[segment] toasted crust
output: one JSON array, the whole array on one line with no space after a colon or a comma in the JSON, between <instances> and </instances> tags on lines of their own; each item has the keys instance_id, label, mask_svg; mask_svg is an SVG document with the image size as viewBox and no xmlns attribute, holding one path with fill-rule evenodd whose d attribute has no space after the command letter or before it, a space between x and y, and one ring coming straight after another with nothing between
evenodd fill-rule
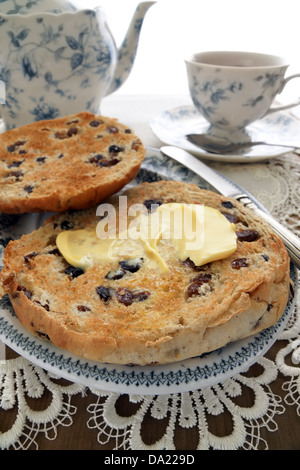
<instances>
[{"instance_id":1,"label":"toasted crust","mask_svg":"<svg viewBox=\"0 0 300 470\"><path fill-rule=\"evenodd\" d=\"M131 129L114 119L102 116L96 116L88 112L83 112L78 114L57 119L38 122L2 133L0 140L0 211L8 213L19 213L48 211L61 212L72 209L82 209L92 207L118 191L136 176L145 155L145 149L140 140Z\"/></svg>"},{"instance_id":2,"label":"toasted crust","mask_svg":"<svg viewBox=\"0 0 300 470\"><path fill-rule=\"evenodd\" d=\"M95 209L55 216L48 220L45 225L32 233L8 244L4 256L4 265L0 279L3 290L8 293L18 318L32 333L53 342L57 346L89 359L103 362L132 364L168 363L199 355L225 345L230 342L252 335L276 323L284 311L288 300L289 286L289 259L284 245L265 223L236 201L185 183L169 181L145 183L126 192L129 205L155 199L164 203L177 202L204 204L218 209L235 221L237 231L250 230L247 241L238 241L237 251L228 258L197 268L188 261L182 263L166 244L160 247L161 253L167 260L170 272L163 275L143 265L134 273L127 273L120 279L110 280L106 278L108 272L119 267L108 263L95 266L80 276L71 279L65 272L67 263L56 250L55 239L63 227L81 228L98 223ZM149 293L128 305L120 302L116 293L125 288L132 292ZM193 295L189 295L189 287L196 276L208 275ZM99 286L109 288L110 298L105 300L96 292ZM117 202L116 196L110 200ZM256 238L250 235L257 232Z\"/></svg>"}]
</instances>

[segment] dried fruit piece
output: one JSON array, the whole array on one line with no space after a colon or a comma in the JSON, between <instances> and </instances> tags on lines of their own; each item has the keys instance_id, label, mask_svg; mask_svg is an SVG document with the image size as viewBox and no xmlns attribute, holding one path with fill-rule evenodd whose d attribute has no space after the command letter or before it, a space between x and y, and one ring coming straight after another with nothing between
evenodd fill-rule
<instances>
[{"instance_id":1,"label":"dried fruit piece","mask_svg":"<svg viewBox=\"0 0 300 470\"><path fill-rule=\"evenodd\" d=\"M98 286L96 289L96 291L99 296L102 300L106 302L110 300L112 297L112 292L111 288L103 286Z\"/></svg>"},{"instance_id":2,"label":"dried fruit piece","mask_svg":"<svg viewBox=\"0 0 300 470\"><path fill-rule=\"evenodd\" d=\"M141 142L138 140L134 140L136 141L133 141L131 146L132 150L138 151L137 150L139 149Z\"/></svg>"},{"instance_id":3,"label":"dried fruit piece","mask_svg":"<svg viewBox=\"0 0 300 470\"><path fill-rule=\"evenodd\" d=\"M182 262L183 265L192 269L196 271L202 271L206 269L209 265L209 263L201 266L197 266L190 258L188 258Z\"/></svg>"},{"instance_id":4,"label":"dried fruit piece","mask_svg":"<svg viewBox=\"0 0 300 470\"><path fill-rule=\"evenodd\" d=\"M196 282L192 282L188 287L187 292L187 296L190 297L197 295L199 295L199 288L202 286L203 282L199 281L194 281Z\"/></svg>"},{"instance_id":5,"label":"dried fruit piece","mask_svg":"<svg viewBox=\"0 0 300 470\"><path fill-rule=\"evenodd\" d=\"M92 127L99 127L102 123L103 125L103 121L98 119L95 119L93 120L88 124Z\"/></svg>"},{"instance_id":6,"label":"dried fruit piece","mask_svg":"<svg viewBox=\"0 0 300 470\"><path fill-rule=\"evenodd\" d=\"M25 191L29 193L32 193L34 189L34 186L32 185L27 185L23 188L24 190Z\"/></svg>"},{"instance_id":7,"label":"dried fruit piece","mask_svg":"<svg viewBox=\"0 0 300 470\"><path fill-rule=\"evenodd\" d=\"M113 271L109 271L105 278L111 280L117 280L122 278L126 273L125 269L119 268Z\"/></svg>"},{"instance_id":8,"label":"dried fruit piece","mask_svg":"<svg viewBox=\"0 0 300 470\"><path fill-rule=\"evenodd\" d=\"M78 129L74 126L73 126L69 128L67 132L67 136L70 137L77 134L78 133Z\"/></svg>"},{"instance_id":9,"label":"dried fruit piece","mask_svg":"<svg viewBox=\"0 0 300 470\"><path fill-rule=\"evenodd\" d=\"M132 304L134 300L133 296L133 292L126 288L119 288L116 293L116 294L118 301L126 306L128 306Z\"/></svg>"},{"instance_id":10,"label":"dried fruit piece","mask_svg":"<svg viewBox=\"0 0 300 470\"><path fill-rule=\"evenodd\" d=\"M7 145L7 150L10 152L14 152L18 147L25 144L27 142L24 140L19 140L21 141L16 141L15 143L8 146Z\"/></svg>"},{"instance_id":11,"label":"dried fruit piece","mask_svg":"<svg viewBox=\"0 0 300 470\"><path fill-rule=\"evenodd\" d=\"M24 175L25 174L21 171L11 171L6 174L7 177L15 177L18 182Z\"/></svg>"},{"instance_id":12,"label":"dried fruit piece","mask_svg":"<svg viewBox=\"0 0 300 470\"><path fill-rule=\"evenodd\" d=\"M107 128L107 132L111 134L115 134L119 132L119 129L117 127L113 126L108 126Z\"/></svg>"},{"instance_id":13,"label":"dried fruit piece","mask_svg":"<svg viewBox=\"0 0 300 470\"><path fill-rule=\"evenodd\" d=\"M56 139L62 140L70 137L65 133L63 132L56 132L54 135Z\"/></svg>"},{"instance_id":14,"label":"dried fruit piece","mask_svg":"<svg viewBox=\"0 0 300 470\"><path fill-rule=\"evenodd\" d=\"M233 203L230 201L223 201L222 204L222 206L228 209L231 209L235 207Z\"/></svg>"},{"instance_id":15,"label":"dried fruit piece","mask_svg":"<svg viewBox=\"0 0 300 470\"><path fill-rule=\"evenodd\" d=\"M33 301L38 304L42 307L47 311L50 311L50 308L48 304L46 303L47 304L42 304L40 301L36 300Z\"/></svg>"},{"instance_id":16,"label":"dried fruit piece","mask_svg":"<svg viewBox=\"0 0 300 470\"><path fill-rule=\"evenodd\" d=\"M116 294L118 301L126 306L130 305L134 302L139 302L144 301L150 296L150 292L146 291L132 291L126 288L119 288L116 292Z\"/></svg>"},{"instance_id":17,"label":"dried fruit piece","mask_svg":"<svg viewBox=\"0 0 300 470\"><path fill-rule=\"evenodd\" d=\"M133 296L134 301L139 302L144 301L151 295L149 291L134 291Z\"/></svg>"},{"instance_id":18,"label":"dried fruit piece","mask_svg":"<svg viewBox=\"0 0 300 470\"><path fill-rule=\"evenodd\" d=\"M61 222L60 226L62 230L69 230L73 229L73 224L67 220Z\"/></svg>"},{"instance_id":19,"label":"dried fruit piece","mask_svg":"<svg viewBox=\"0 0 300 470\"><path fill-rule=\"evenodd\" d=\"M78 305L77 308L77 310L83 312L90 311L92 310L88 307L84 305Z\"/></svg>"},{"instance_id":20,"label":"dried fruit piece","mask_svg":"<svg viewBox=\"0 0 300 470\"><path fill-rule=\"evenodd\" d=\"M60 255L60 251L56 248L51 250L47 253L50 255Z\"/></svg>"},{"instance_id":21,"label":"dried fruit piece","mask_svg":"<svg viewBox=\"0 0 300 470\"><path fill-rule=\"evenodd\" d=\"M148 199L143 202L143 204L147 209L148 211L152 212L154 210L164 202L160 199Z\"/></svg>"},{"instance_id":22,"label":"dried fruit piece","mask_svg":"<svg viewBox=\"0 0 300 470\"><path fill-rule=\"evenodd\" d=\"M111 145L109 148L109 153L113 155L119 155L117 154L124 151L124 148L120 146L116 145Z\"/></svg>"},{"instance_id":23,"label":"dried fruit piece","mask_svg":"<svg viewBox=\"0 0 300 470\"><path fill-rule=\"evenodd\" d=\"M235 215L236 214L225 212L226 211L222 212L221 212L226 218L230 223L231 223L238 224L236 223L240 222L240 220L239 216Z\"/></svg>"},{"instance_id":24,"label":"dried fruit piece","mask_svg":"<svg viewBox=\"0 0 300 470\"><path fill-rule=\"evenodd\" d=\"M38 253L37 252L34 252L30 253L26 255L23 256L25 263L30 264L30 260L34 258L36 256L37 256Z\"/></svg>"},{"instance_id":25,"label":"dried fruit piece","mask_svg":"<svg viewBox=\"0 0 300 470\"><path fill-rule=\"evenodd\" d=\"M13 293L12 297L14 298L19 296L19 292L24 292L24 293L28 299L31 299L32 295L32 292L30 291L26 288L24 286L18 285L17 290L15 293Z\"/></svg>"},{"instance_id":26,"label":"dried fruit piece","mask_svg":"<svg viewBox=\"0 0 300 470\"><path fill-rule=\"evenodd\" d=\"M25 161L23 160L19 161L14 161L6 166L8 166L8 168L18 167Z\"/></svg>"},{"instance_id":27,"label":"dried fruit piece","mask_svg":"<svg viewBox=\"0 0 300 470\"><path fill-rule=\"evenodd\" d=\"M99 166L104 167L110 167L115 165L121 161L117 158L114 158L110 159L106 159L102 160L99 164Z\"/></svg>"},{"instance_id":28,"label":"dried fruit piece","mask_svg":"<svg viewBox=\"0 0 300 470\"><path fill-rule=\"evenodd\" d=\"M238 238L239 241L244 242L251 242L256 241L259 237L259 235L257 231L255 230L245 229L247 230L240 230L236 232L236 234Z\"/></svg>"},{"instance_id":29,"label":"dried fruit piece","mask_svg":"<svg viewBox=\"0 0 300 470\"><path fill-rule=\"evenodd\" d=\"M137 272L141 267L143 262L143 258L133 258L131 259L130 259L122 261L119 262L120 267L124 270L133 273Z\"/></svg>"},{"instance_id":30,"label":"dried fruit piece","mask_svg":"<svg viewBox=\"0 0 300 470\"><path fill-rule=\"evenodd\" d=\"M204 273L202 272L192 279L191 278L191 282L196 282L206 283L211 281L212 277L212 275L208 273Z\"/></svg>"},{"instance_id":31,"label":"dried fruit piece","mask_svg":"<svg viewBox=\"0 0 300 470\"><path fill-rule=\"evenodd\" d=\"M65 274L66 274L72 279L73 279L83 274L85 272L80 268L79 268L72 266L70 266L65 269Z\"/></svg>"},{"instance_id":32,"label":"dried fruit piece","mask_svg":"<svg viewBox=\"0 0 300 470\"><path fill-rule=\"evenodd\" d=\"M234 260L231 263L233 269L239 269L243 267L248 267L249 263L250 262L246 259L248 258L238 258Z\"/></svg>"},{"instance_id":33,"label":"dried fruit piece","mask_svg":"<svg viewBox=\"0 0 300 470\"><path fill-rule=\"evenodd\" d=\"M104 158L104 155L100 154L97 154L95 155L89 159L89 163L94 163L99 164L101 160L105 159Z\"/></svg>"},{"instance_id":34,"label":"dried fruit piece","mask_svg":"<svg viewBox=\"0 0 300 470\"><path fill-rule=\"evenodd\" d=\"M78 130L74 125L67 130L67 132L59 131L55 132L54 136L56 136L54 137L60 140L63 140L69 138L78 133Z\"/></svg>"}]
</instances>

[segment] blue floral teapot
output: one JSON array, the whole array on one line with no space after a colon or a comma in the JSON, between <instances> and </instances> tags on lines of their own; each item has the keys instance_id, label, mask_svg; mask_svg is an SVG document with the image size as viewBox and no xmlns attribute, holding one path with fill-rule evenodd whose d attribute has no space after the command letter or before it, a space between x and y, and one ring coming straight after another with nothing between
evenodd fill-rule
<instances>
[{"instance_id":1,"label":"blue floral teapot","mask_svg":"<svg viewBox=\"0 0 300 470\"><path fill-rule=\"evenodd\" d=\"M0 5L0 79L5 85L5 101L0 110L7 129L43 119L50 119L86 110L98 114L102 98L118 89L125 81L130 73L135 59L141 27L146 13L155 2L142 2L137 7L122 45L117 49L114 39L109 29L103 8L77 10L73 4L63 0L1 0Z\"/></svg>"}]
</instances>

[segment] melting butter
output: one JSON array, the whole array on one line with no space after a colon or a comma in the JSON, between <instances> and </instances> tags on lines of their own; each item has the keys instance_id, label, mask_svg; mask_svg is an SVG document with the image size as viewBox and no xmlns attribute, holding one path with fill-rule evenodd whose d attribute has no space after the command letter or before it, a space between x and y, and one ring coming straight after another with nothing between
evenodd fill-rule
<instances>
[{"instance_id":1,"label":"melting butter","mask_svg":"<svg viewBox=\"0 0 300 470\"><path fill-rule=\"evenodd\" d=\"M102 238L97 237L96 229L69 230L61 232L57 237L56 243L61 253L70 264L84 270L88 269L97 263L119 261L124 259L142 257L149 267L165 272L169 270L166 257L170 251L160 249L165 242L170 244L175 249L177 257L183 261L189 258L198 266L217 260L225 258L232 254L237 249L237 238L235 232L235 225L231 223L216 209L201 205L172 203L159 206L155 212L148 214L143 213L130 222L126 230L121 232L115 236L110 235Z\"/></svg>"}]
</instances>

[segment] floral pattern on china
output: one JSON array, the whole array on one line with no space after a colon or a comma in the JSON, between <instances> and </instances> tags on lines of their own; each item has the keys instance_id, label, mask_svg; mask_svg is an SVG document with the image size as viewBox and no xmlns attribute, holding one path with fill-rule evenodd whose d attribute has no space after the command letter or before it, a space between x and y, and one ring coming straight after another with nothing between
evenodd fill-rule
<instances>
[{"instance_id":1,"label":"floral pattern on china","mask_svg":"<svg viewBox=\"0 0 300 470\"><path fill-rule=\"evenodd\" d=\"M252 52L226 51L209 51L194 54L186 63L190 94L195 107L199 112L211 125L208 130L208 134L234 143L250 141L247 126L272 113L298 106L300 102L299 98L290 103L279 106L272 106L274 100L283 90L290 80L300 76L300 73L288 76L285 75L289 65L285 58L277 56Z\"/></svg>"},{"instance_id":2,"label":"floral pattern on china","mask_svg":"<svg viewBox=\"0 0 300 470\"><path fill-rule=\"evenodd\" d=\"M135 59L141 29L146 12L155 2L142 2L137 7L122 45L117 49L114 39L109 29L106 17L102 8L77 10L70 2L62 0L33 0L26 2L19 0L1 0L0 6L0 78L6 85L6 102L0 109L7 129L43 119L50 119L86 110L98 114L102 98L118 89L129 76Z\"/></svg>"}]
</instances>

